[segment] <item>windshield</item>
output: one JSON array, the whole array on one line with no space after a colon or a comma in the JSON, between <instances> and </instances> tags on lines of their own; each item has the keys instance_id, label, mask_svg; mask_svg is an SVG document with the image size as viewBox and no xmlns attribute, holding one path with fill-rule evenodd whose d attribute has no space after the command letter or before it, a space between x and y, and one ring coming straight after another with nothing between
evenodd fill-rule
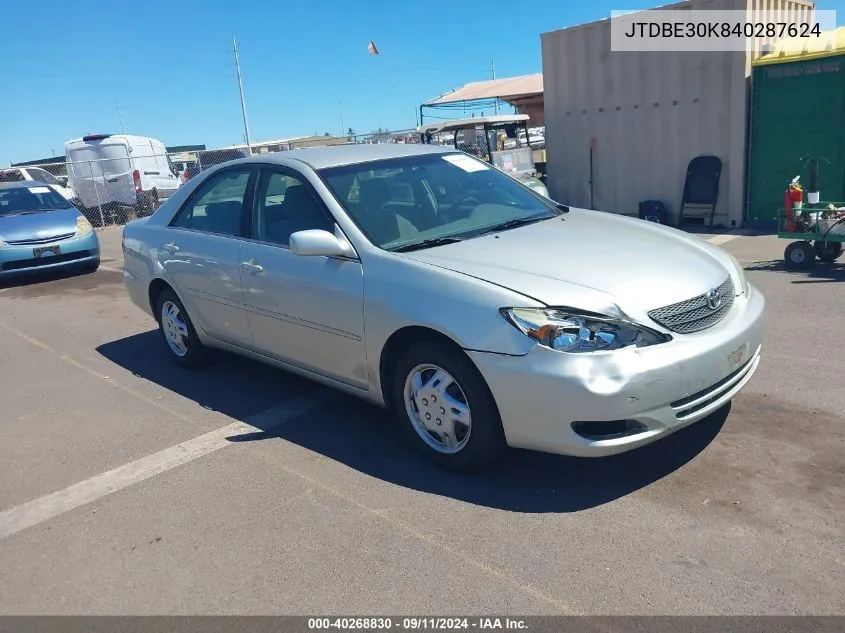
<instances>
[{"instance_id":1,"label":"windshield","mask_svg":"<svg viewBox=\"0 0 845 633\"><path fill-rule=\"evenodd\" d=\"M325 169L318 172L339 202L372 243L387 250L406 250L414 245L433 246L449 238L468 239L500 227L507 228L554 217L560 213L554 203L533 192L489 165L462 153L413 156Z\"/></svg>"},{"instance_id":2,"label":"windshield","mask_svg":"<svg viewBox=\"0 0 845 633\"><path fill-rule=\"evenodd\" d=\"M68 209L69 205L63 197L47 186L33 186L30 187L0 188L0 216L24 213Z\"/></svg>"}]
</instances>

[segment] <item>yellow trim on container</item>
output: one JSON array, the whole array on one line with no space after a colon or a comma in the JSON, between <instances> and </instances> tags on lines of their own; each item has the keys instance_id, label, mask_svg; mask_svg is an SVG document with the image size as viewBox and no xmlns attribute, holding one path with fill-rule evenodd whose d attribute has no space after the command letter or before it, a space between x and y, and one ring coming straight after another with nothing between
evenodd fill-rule
<instances>
[{"instance_id":1,"label":"yellow trim on container","mask_svg":"<svg viewBox=\"0 0 845 633\"><path fill-rule=\"evenodd\" d=\"M832 31L823 32L819 37L812 37L805 38L799 37L785 39L775 44L771 53L752 61L752 66L760 66L817 59L836 56L845 55L845 27L839 27Z\"/></svg>"}]
</instances>

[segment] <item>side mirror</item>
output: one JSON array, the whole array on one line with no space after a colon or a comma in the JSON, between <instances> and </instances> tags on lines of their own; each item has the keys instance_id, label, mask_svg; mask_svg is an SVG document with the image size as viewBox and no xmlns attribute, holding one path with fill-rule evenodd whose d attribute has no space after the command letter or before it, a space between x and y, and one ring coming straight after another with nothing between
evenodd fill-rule
<instances>
[{"instance_id":1,"label":"side mirror","mask_svg":"<svg viewBox=\"0 0 845 633\"><path fill-rule=\"evenodd\" d=\"M291 233L289 244L291 250L295 255L308 256L340 257L357 258L355 250L342 234L336 235L322 229L310 229Z\"/></svg>"},{"instance_id":2,"label":"side mirror","mask_svg":"<svg viewBox=\"0 0 845 633\"><path fill-rule=\"evenodd\" d=\"M68 177L66 176L57 176L57 179L63 187L67 187L68 185Z\"/></svg>"}]
</instances>

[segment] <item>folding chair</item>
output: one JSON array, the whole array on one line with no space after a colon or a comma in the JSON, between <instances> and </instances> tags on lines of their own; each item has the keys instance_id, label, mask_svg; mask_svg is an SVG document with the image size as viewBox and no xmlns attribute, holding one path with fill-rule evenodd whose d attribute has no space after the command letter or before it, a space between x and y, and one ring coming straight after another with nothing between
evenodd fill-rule
<instances>
[{"instance_id":1,"label":"folding chair","mask_svg":"<svg viewBox=\"0 0 845 633\"><path fill-rule=\"evenodd\" d=\"M686 224L702 224L712 227L718 198L720 177L722 169L722 160L715 156L703 155L691 160L688 166L680 208L678 226L682 226Z\"/></svg>"}]
</instances>

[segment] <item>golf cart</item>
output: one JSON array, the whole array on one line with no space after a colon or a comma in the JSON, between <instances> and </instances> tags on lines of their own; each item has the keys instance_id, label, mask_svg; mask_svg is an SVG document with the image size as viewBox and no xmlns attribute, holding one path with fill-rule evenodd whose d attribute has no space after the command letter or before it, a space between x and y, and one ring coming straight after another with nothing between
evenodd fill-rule
<instances>
[{"instance_id":1,"label":"golf cart","mask_svg":"<svg viewBox=\"0 0 845 633\"><path fill-rule=\"evenodd\" d=\"M477 156L546 197L549 195L547 188L537 176L532 149L530 145L528 127L529 116L524 114L516 115L500 115L435 122L419 126L417 130L421 135L421 142L425 144L442 143L452 145L457 149Z\"/></svg>"}]
</instances>

